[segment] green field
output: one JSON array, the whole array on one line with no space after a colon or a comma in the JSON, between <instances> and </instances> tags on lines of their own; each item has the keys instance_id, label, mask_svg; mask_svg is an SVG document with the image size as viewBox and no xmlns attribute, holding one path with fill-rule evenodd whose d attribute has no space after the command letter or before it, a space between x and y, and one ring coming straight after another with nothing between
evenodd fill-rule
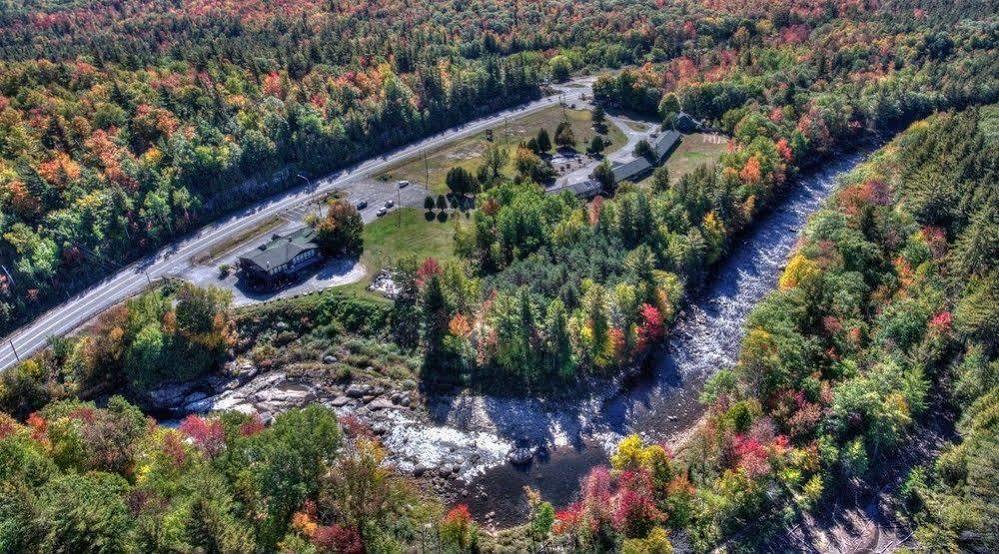
<instances>
[{"instance_id":1,"label":"green field","mask_svg":"<svg viewBox=\"0 0 999 554\"><path fill-rule=\"evenodd\" d=\"M392 182L403 179L422 184L426 182L428 170L431 192L444 193L448 191L444 182L447 171L453 167L460 166L475 174L482 155L489 143L484 132L467 138L458 140L428 152L426 160L420 157L402 162L376 177L383 181ZM553 141L555 128L565 117L570 121L577 141L577 149L584 150L594 135L591 113L587 110L565 109L558 106L554 106L511 120L493 128L493 139L512 153L517 144L535 136L540 128L546 128ZM609 123L607 137L613 143L605 150L605 154L612 153L626 143L627 139L617 126ZM512 158L506 169L506 173L512 176L514 172Z\"/></svg>"},{"instance_id":2,"label":"green field","mask_svg":"<svg viewBox=\"0 0 999 554\"><path fill-rule=\"evenodd\" d=\"M672 154L666 163L672 179L678 179L683 175L691 172L699 166L704 164L711 165L717 163L723 153L727 152L727 136L699 133L684 136L681 143Z\"/></svg>"},{"instance_id":3,"label":"green field","mask_svg":"<svg viewBox=\"0 0 999 554\"><path fill-rule=\"evenodd\" d=\"M428 257L433 257L441 261L455 257L453 246L454 224L452 217L445 222L425 220L423 209L403 208L394 211L364 227L364 250L361 260L367 271L366 277L359 282L342 287L345 291L369 294L366 289L374 277L381 269L391 266L404 257L413 256L421 260ZM453 211L463 224L470 224L470 220L459 212Z\"/></svg>"},{"instance_id":4,"label":"green field","mask_svg":"<svg viewBox=\"0 0 999 554\"><path fill-rule=\"evenodd\" d=\"M670 181L675 182L701 165L714 165L727 150L727 138L722 135L717 135L701 133L684 135L680 144L669 157L665 164L669 171ZM642 186L650 184L653 177L649 176L637 183Z\"/></svg>"}]
</instances>

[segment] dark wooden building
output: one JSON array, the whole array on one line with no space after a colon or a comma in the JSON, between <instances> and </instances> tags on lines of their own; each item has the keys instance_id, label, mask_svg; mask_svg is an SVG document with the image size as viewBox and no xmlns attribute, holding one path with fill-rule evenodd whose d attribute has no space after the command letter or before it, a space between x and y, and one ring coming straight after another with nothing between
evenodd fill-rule
<instances>
[{"instance_id":1,"label":"dark wooden building","mask_svg":"<svg viewBox=\"0 0 999 554\"><path fill-rule=\"evenodd\" d=\"M309 226L285 235L274 235L271 240L239 258L239 268L251 286L258 288L272 289L295 280L303 270L319 262L323 258L315 241L315 231Z\"/></svg>"}]
</instances>

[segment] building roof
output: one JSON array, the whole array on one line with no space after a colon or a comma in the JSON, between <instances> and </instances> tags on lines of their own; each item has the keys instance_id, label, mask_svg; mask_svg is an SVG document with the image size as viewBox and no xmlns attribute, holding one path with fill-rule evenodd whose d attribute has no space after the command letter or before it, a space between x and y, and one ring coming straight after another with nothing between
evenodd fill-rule
<instances>
[{"instance_id":1,"label":"building roof","mask_svg":"<svg viewBox=\"0 0 999 554\"><path fill-rule=\"evenodd\" d=\"M252 251L239 258L243 260L248 261L265 270L285 265L300 253L318 248L318 244L315 242L316 234L315 230L307 226L283 236L274 235L271 241L261 245Z\"/></svg>"},{"instance_id":2,"label":"building roof","mask_svg":"<svg viewBox=\"0 0 999 554\"><path fill-rule=\"evenodd\" d=\"M566 187L579 197L589 198L595 196L601 192L602 188L602 184L598 181L594 179L588 179L586 180L570 184Z\"/></svg>"},{"instance_id":3,"label":"building roof","mask_svg":"<svg viewBox=\"0 0 999 554\"><path fill-rule=\"evenodd\" d=\"M611 169L614 177L614 182L618 183L623 181L628 180L649 170L654 166L644 157L638 157L630 161L622 163L617 163L613 164Z\"/></svg>"},{"instance_id":4,"label":"building roof","mask_svg":"<svg viewBox=\"0 0 999 554\"><path fill-rule=\"evenodd\" d=\"M670 153L675 146L680 141L681 135L677 130L671 130L662 133L657 137L651 146L656 156L657 162L661 162L666 155Z\"/></svg>"},{"instance_id":5,"label":"building roof","mask_svg":"<svg viewBox=\"0 0 999 554\"><path fill-rule=\"evenodd\" d=\"M682 111L676 115L675 126L680 130L684 132L691 132L703 126L703 123L684 111Z\"/></svg>"}]
</instances>

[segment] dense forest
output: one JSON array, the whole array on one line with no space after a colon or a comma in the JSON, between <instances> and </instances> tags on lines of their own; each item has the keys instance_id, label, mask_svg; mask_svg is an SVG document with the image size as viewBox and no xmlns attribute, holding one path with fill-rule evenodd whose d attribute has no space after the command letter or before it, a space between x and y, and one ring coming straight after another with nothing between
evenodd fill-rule
<instances>
[{"instance_id":1,"label":"dense forest","mask_svg":"<svg viewBox=\"0 0 999 554\"><path fill-rule=\"evenodd\" d=\"M0 18L0 285L0 330L5 332L52 301L249 199L301 182L295 173L319 174L472 117L536 96L543 79L563 79L576 70L653 63L666 71L649 75L655 86L695 85L700 94L712 94L721 79L728 81L711 109L719 115L756 97L780 92L782 106L807 91L823 92L830 77L847 86L851 98L873 87L871 100L885 100L888 119L903 117L918 101L923 109L995 92L975 81L989 74L995 29L978 18L989 15L988 2L963 2L943 8L932 2L784 2L772 10L767 2L573 2L562 0L535 2L300 2L273 6L256 3L225 4L131 0L120 2L8 2ZM647 96L640 104L654 103L659 91L632 89ZM772 90L774 75L788 87Z\"/></svg>"},{"instance_id":2,"label":"dense forest","mask_svg":"<svg viewBox=\"0 0 999 554\"><path fill-rule=\"evenodd\" d=\"M6 552L344 552L397 552L413 546L432 551L463 551L475 540L475 528L464 510L445 513L440 506L422 499L416 485L381 465L385 453L366 432L339 424L330 410L317 405L283 414L267 427L257 418L231 412L216 418L188 417L175 429L157 426L139 410L116 396L103 408L76 401L52 403L22 424L0 414L0 453L5 461L0 468L0 547Z\"/></svg>"},{"instance_id":3,"label":"dense forest","mask_svg":"<svg viewBox=\"0 0 999 554\"><path fill-rule=\"evenodd\" d=\"M890 488L899 520L912 527L916 543L931 549L988 551L996 549L996 397L999 393L997 227L999 212L999 106L942 113L915 124L846 177L840 190L810 221L774 292L753 311L737 366L718 372L701 395L709 416L678 454L634 436L623 440L611 458L612 467L593 470L583 481L578 501L559 510L533 495L531 520L521 531L532 544L581 551L670 552L678 539L700 551L717 546L757 548L810 513L878 486ZM380 464L384 455L370 431L349 416L340 421L319 405L279 416L269 425L242 413L186 417L175 429L159 426L117 396L101 407L71 399L28 407L0 422L0 488L0 546L11 551L77 550L99 544L116 551L168 550L322 552L394 551L411 547L432 551L475 551L487 542L461 505L448 512L418 492L418 486ZM156 369L176 358L206 364L234 339L226 295L184 287L163 296L149 294L106 316L91 335L57 344L37 362L34 372L66 371L65 386L116 376L136 388L163 377ZM388 308L325 305L325 310L387 330ZM4 376L5 410L23 397ZM918 435L934 436L928 450L909 449ZM422 270L421 281L447 272ZM93 363L116 370L94 374Z\"/></svg>"},{"instance_id":4,"label":"dense forest","mask_svg":"<svg viewBox=\"0 0 999 554\"><path fill-rule=\"evenodd\" d=\"M555 527L573 547L587 550L631 543L637 552L665 536L657 527L685 535L699 551L721 544L734 548L760 548L775 532L802 523L801 515L850 498L875 486L893 491L898 517L914 527L916 544L931 551L994 551L999 545L995 520L999 512L997 422L995 414L999 392L999 270L995 261L999 242L999 108L995 105L959 113L941 114L915 124L869 162L852 172L827 206L812 217L774 292L751 315L737 366L715 374L701 395L709 414L685 450L675 458L661 446L644 444L637 435L624 440L612 457L613 468L594 470L584 481L579 501L558 514ZM932 444L936 460L912 448L920 434L952 439L949 444ZM896 483L882 481L882 475L906 469L906 462L915 466ZM953 436L945 423L952 412L958 419Z\"/></svg>"},{"instance_id":5,"label":"dense forest","mask_svg":"<svg viewBox=\"0 0 999 554\"><path fill-rule=\"evenodd\" d=\"M682 110L732 135L719 167L704 167L674 180L660 167L647 187L618 182L613 199L585 203L568 194L549 196L532 183L531 164L512 180L497 179L485 170L473 224L457 230L456 247L465 263L412 262L401 269L405 293L396 301L399 340L404 344L420 342L425 352L429 380L487 386L557 387L588 375L606 376L640 363L649 346L661 338L684 300L684 291L699 284L710 267L725 254L730 241L794 181L796 173L864 139L887 133L934 110L996 100L998 92L995 28L966 24L943 35L936 30L949 20L925 16L906 32L891 34L898 22L876 17L877 11L858 18L817 19L818 29L777 16L734 27L723 48L699 48L688 43L679 57L597 79L593 96L607 107L621 106L662 119L668 126Z\"/></svg>"},{"instance_id":6,"label":"dense forest","mask_svg":"<svg viewBox=\"0 0 999 554\"><path fill-rule=\"evenodd\" d=\"M567 2L547 2L514 8L505 4L420 2L301 3L278 9L259 3L224 4L129 1L105 3L8 3L0 17L0 209L0 332L38 310L55 293L72 290L238 204L281 187L300 183L294 172L318 175L470 118L537 96L542 76L548 74L548 58L538 52L569 44L588 44L590 63L599 66L633 62L632 52L600 45L595 36L632 26L631 9L606 11ZM570 30L576 24L588 30L583 37ZM468 25L468 16L477 13L478 25Z\"/></svg>"}]
</instances>

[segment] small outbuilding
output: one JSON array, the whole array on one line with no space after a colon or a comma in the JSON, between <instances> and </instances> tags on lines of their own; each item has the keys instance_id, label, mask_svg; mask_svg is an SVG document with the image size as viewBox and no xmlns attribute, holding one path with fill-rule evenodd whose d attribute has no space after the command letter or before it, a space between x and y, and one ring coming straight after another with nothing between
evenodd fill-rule
<instances>
[{"instance_id":1,"label":"small outbuilding","mask_svg":"<svg viewBox=\"0 0 999 554\"><path fill-rule=\"evenodd\" d=\"M702 123L686 112L681 112L676 115L675 128L679 132L687 134L696 132L702 127Z\"/></svg>"}]
</instances>

